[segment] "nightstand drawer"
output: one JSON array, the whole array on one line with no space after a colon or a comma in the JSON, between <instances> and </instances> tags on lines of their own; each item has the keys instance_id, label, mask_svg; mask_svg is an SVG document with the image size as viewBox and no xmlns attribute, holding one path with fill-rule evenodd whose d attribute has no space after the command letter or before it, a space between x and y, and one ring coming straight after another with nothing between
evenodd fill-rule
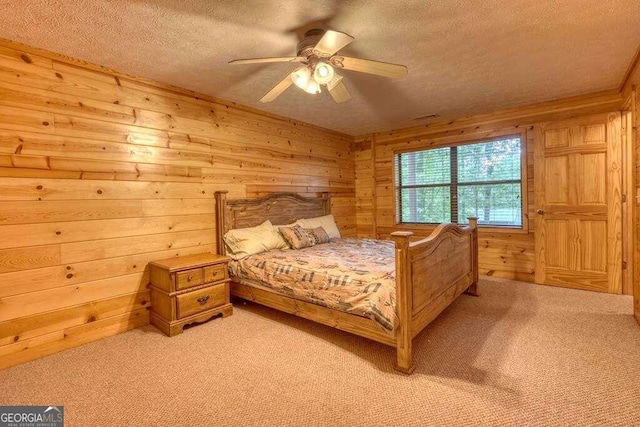
<instances>
[{"instance_id":1,"label":"nightstand drawer","mask_svg":"<svg viewBox=\"0 0 640 427\"><path fill-rule=\"evenodd\" d=\"M222 305L226 303L228 294L225 283L209 287L183 294L177 296L177 318L183 318Z\"/></svg>"},{"instance_id":2,"label":"nightstand drawer","mask_svg":"<svg viewBox=\"0 0 640 427\"><path fill-rule=\"evenodd\" d=\"M227 278L227 264L226 263L205 267L204 268L204 283L208 283L223 280Z\"/></svg>"},{"instance_id":3,"label":"nightstand drawer","mask_svg":"<svg viewBox=\"0 0 640 427\"><path fill-rule=\"evenodd\" d=\"M197 268L199 269L195 269L179 272L176 273L176 290L180 290L189 288L200 285L204 283L203 278L203 272L201 268Z\"/></svg>"}]
</instances>

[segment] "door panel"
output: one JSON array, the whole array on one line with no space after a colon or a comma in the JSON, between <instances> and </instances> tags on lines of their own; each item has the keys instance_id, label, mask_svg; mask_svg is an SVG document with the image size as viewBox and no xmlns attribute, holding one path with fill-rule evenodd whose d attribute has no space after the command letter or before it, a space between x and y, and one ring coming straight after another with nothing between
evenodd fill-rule
<instances>
[{"instance_id":1,"label":"door panel","mask_svg":"<svg viewBox=\"0 0 640 427\"><path fill-rule=\"evenodd\" d=\"M548 236L545 247L547 248L547 265L550 267L556 267L565 269L570 268L569 262L570 244L570 233L568 221L561 221L547 220L547 236Z\"/></svg>"},{"instance_id":2,"label":"door panel","mask_svg":"<svg viewBox=\"0 0 640 427\"><path fill-rule=\"evenodd\" d=\"M545 148L564 147L568 147L570 138L569 128L563 128L559 129L550 129L546 131L545 136L544 144Z\"/></svg>"},{"instance_id":3,"label":"door panel","mask_svg":"<svg viewBox=\"0 0 640 427\"><path fill-rule=\"evenodd\" d=\"M569 203L569 164L567 156L548 157L545 172L545 185L546 203L563 205Z\"/></svg>"},{"instance_id":4,"label":"door panel","mask_svg":"<svg viewBox=\"0 0 640 427\"><path fill-rule=\"evenodd\" d=\"M598 153L596 154L585 154L579 156L580 172L579 178L582 184L578 187L578 205L590 204L597 205L606 205L606 179L592 179L595 174L602 177L606 177L606 153Z\"/></svg>"},{"instance_id":5,"label":"door panel","mask_svg":"<svg viewBox=\"0 0 640 427\"><path fill-rule=\"evenodd\" d=\"M607 260L606 245L602 243L607 241L607 226L606 221L581 221L581 228L580 235L582 239L581 252L581 270L588 271L606 273L607 269Z\"/></svg>"},{"instance_id":6,"label":"door panel","mask_svg":"<svg viewBox=\"0 0 640 427\"><path fill-rule=\"evenodd\" d=\"M536 215L536 283L547 284L616 293L621 293L622 244L621 239L621 162L620 137L621 121L619 113L596 115L556 122L543 123L536 130L534 152Z\"/></svg>"},{"instance_id":7,"label":"door panel","mask_svg":"<svg viewBox=\"0 0 640 427\"><path fill-rule=\"evenodd\" d=\"M606 143L606 124L598 124L596 125L585 126L585 133L584 142L585 144L596 143Z\"/></svg>"}]
</instances>

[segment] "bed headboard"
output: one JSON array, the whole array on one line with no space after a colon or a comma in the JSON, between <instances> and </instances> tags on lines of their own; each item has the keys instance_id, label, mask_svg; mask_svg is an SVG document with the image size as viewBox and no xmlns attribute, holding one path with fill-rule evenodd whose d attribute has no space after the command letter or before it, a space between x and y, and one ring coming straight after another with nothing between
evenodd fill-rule
<instances>
[{"instance_id":1,"label":"bed headboard","mask_svg":"<svg viewBox=\"0 0 640 427\"><path fill-rule=\"evenodd\" d=\"M214 194L216 199L217 243L218 253L225 255L225 248L223 237L226 232L232 229L251 227L259 225L268 219L275 225L283 225L292 223L301 218L309 218L330 214L330 198L328 193L323 193L321 198L307 198L294 193L274 193L261 198L226 199L227 191L218 191Z\"/></svg>"}]
</instances>

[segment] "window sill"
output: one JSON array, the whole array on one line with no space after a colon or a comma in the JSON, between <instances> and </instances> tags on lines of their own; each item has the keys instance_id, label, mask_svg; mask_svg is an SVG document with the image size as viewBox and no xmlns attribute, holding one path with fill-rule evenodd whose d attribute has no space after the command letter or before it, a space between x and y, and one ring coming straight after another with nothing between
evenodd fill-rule
<instances>
[{"instance_id":1,"label":"window sill","mask_svg":"<svg viewBox=\"0 0 640 427\"><path fill-rule=\"evenodd\" d=\"M527 228L513 227L498 227L484 226L480 225L478 229L480 233L514 234L528 234L529 232ZM419 230L424 232L426 231L430 232L434 230L439 224L423 224L417 223L413 224L405 223L396 223L395 227L401 230Z\"/></svg>"}]
</instances>

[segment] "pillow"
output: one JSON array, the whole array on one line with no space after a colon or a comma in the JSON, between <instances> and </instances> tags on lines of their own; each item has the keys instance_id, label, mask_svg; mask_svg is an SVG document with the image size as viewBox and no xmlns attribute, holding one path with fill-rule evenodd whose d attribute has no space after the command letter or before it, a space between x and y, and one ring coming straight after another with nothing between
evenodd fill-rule
<instances>
[{"instance_id":1,"label":"pillow","mask_svg":"<svg viewBox=\"0 0 640 427\"><path fill-rule=\"evenodd\" d=\"M288 248L287 244L280 235L275 227L268 220L256 227L237 229L231 230L226 233L223 238L227 248L227 254L232 258L236 260L272 249L283 249Z\"/></svg>"},{"instance_id":2,"label":"pillow","mask_svg":"<svg viewBox=\"0 0 640 427\"><path fill-rule=\"evenodd\" d=\"M328 235L322 227L318 227L313 229L304 229L311 241L314 246L318 244L329 243L330 239Z\"/></svg>"},{"instance_id":3,"label":"pillow","mask_svg":"<svg viewBox=\"0 0 640 427\"><path fill-rule=\"evenodd\" d=\"M301 249L306 247L313 246L313 242L309 236L303 228L300 225L296 225L292 227L280 227L279 229L281 234L284 239L289 245L292 249Z\"/></svg>"},{"instance_id":4,"label":"pillow","mask_svg":"<svg viewBox=\"0 0 640 427\"><path fill-rule=\"evenodd\" d=\"M313 229L318 227L322 227L326 232L330 239L337 238L341 238L340 233L334 219L333 215L329 214L324 216L306 219L301 219L297 221L298 225L305 229Z\"/></svg>"}]
</instances>

